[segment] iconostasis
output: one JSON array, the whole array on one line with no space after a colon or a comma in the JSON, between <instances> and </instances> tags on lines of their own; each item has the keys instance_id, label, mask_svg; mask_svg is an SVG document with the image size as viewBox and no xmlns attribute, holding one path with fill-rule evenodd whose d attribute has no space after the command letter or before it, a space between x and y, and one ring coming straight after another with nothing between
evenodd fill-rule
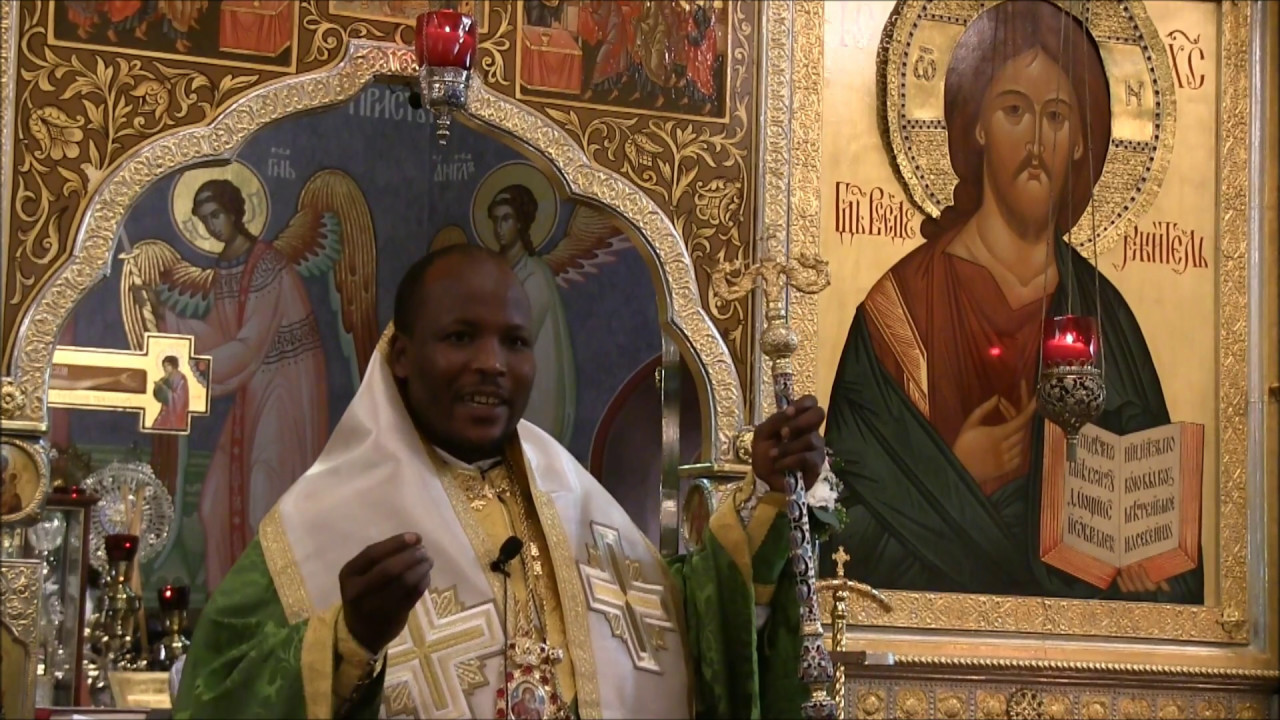
<instances>
[{"instance_id":1,"label":"iconostasis","mask_svg":"<svg viewBox=\"0 0 1280 720\"><path fill-rule=\"evenodd\" d=\"M701 307L697 285L711 263L749 255L752 137L755 7L730 3L256 2L23 4L5 8L18 72L10 85L20 117L13 133L5 292L6 406L16 427L25 422L61 462L54 482L65 489L112 462L148 464L174 507L163 546L143 554L144 597L173 582L192 586L192 606L199 607L245 546L263 514L316 457L353 394L391 313L394 289L408 263L435 247L470 242L509 252L542 318L536 345L541 369L528 419L551 433L608 484L657 543L662 457L674 455L676 465L718 460L742 422L741 386L750 373L746 302ZM411 98L412 59L404 49L418 12L456 6L476 17L480 39L476 70L495 117L456 126L447 145L437 145L430 114ZM675 416L674 448L663 449L663 413ZM511 238L496 235L503 213L515 216ZM570 170L609 168L608 182ZM662 386L685 388L673 402Z\"/></svg>"}]
</instances>

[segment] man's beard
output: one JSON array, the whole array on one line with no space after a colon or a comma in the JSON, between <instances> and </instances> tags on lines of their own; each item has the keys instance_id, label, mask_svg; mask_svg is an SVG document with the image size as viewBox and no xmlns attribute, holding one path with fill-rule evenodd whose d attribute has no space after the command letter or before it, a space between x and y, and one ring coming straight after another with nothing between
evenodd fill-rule
<instances>
[{"instance_id":1,"label":"man's beard","mask_svg":"<svg viewBox=\"0 0 1280 720\"><path fill-rule=\"evenodd\" d=\"M1012 173L1001 204L1004 208L1004 215L1014 231L1021 235L1036 234L1053 225L1055 219L1061 210L1060 188L1055 187L1054 178L1038 156L1027 153ZM1032 167L1041 174L1036 180L1024 176ZM1027 197L1042 194L1034 188L1038 185L1047 197Z\"/></svg>"}]
</instances>

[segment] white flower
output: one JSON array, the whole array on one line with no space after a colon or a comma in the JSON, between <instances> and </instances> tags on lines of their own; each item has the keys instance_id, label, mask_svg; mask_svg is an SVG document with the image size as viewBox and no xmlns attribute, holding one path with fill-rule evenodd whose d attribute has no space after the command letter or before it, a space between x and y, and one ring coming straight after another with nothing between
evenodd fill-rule
<instances>
[{"instance_id":1,"label":"white flower","mask_svg":"<svg viewBox=\"0 0 1280 720\"><path fill-rule=\"evenodd\" d=\"M807 491L806 500L810 506L830 510L834 510L838 500L840 481L831 470L829 462L825 462L817 480L812 488Z\"/></svg>"}]
</instances>

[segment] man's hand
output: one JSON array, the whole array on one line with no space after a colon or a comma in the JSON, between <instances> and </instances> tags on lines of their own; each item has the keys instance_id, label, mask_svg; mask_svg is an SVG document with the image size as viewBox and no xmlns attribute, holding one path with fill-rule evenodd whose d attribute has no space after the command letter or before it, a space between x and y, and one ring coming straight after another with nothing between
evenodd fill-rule
<instances>
[{"instance_id":1,"label":"man's hand","mask_svg":"<svg viewBox=\"0 0 1280 720\"><path fill-rule=\"evenodd\" d=\"M1004 401L996 394L978 407L967 417L952 447L953 453L980 486L1015 470L1021 465L1027 448L1025 432L1034 415L1036 403L1028 397L1025 383L1022 389L1023 409L1006 422L995 426L986 426L981 423L988 414ZM1002 407L1007 418L1009 411Z\"/></svg>"},{"instance_id":2,"label":"man's hand","mask_svg":"<svg viewBox=\"0 0 1280 720\"><path fill-rule=\"evenodd\" d=\"M403 630L410 612L429 587L430 575L433 564L416 533L396 535L367 547L346 564L340 572L339 579L345 622L352 637L373 654L379 652Z\"/></svg>"},{"instance_id":3,"label":"man's hand","mask_svg":"<svg viewBox=\"0 0 1280 720\"><path fill-rule=\"evenodd\" d=\"M794 471L802 473L806 489L811 488L816 481L826 459L824 441L819 432L826 414L813 395L806 395L784 410L774 413L754 429L752 449L752 465L755 475L766 483L773 491L786 492L785 474Z\"/></svg>"}]
</instances>

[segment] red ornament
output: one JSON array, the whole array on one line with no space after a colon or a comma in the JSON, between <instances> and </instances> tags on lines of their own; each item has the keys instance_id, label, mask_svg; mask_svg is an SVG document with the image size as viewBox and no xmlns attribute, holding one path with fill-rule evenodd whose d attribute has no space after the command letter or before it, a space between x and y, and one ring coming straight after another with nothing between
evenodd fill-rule
<instances>
[{"instance_id":1,"label":"red ornament","mask_svg":"<svg viewBox=\"0 0 1280 720\"><path fill-rule=\"evenodd\" d=\"M113 563L126 562L132 562L138 550L139 540L138 535L122 534L109 534L104 539L105 550L109 561Z\"/></svg>"},{"instance_id":2,"label":"red ornament","mask_svg":"<svg viewBox=\"0 0 1280 720\"><path fill-rule=\"evenodd\" d=\"M435 67L450 67L470 70L475 56L478 43L476 25L472 16L452 10L438 10L420 14L417 19L415 49L419 65Z\"/></svg>"},{"instance_id":3,"label":"red ornament","mask_svg":"<svg viewBox=\"0 0 1280 720\"><path fill-rule=\"evenodd\" d=\"M1091 317L1069 315L1045 319L1043 341L1043 363L1045 367L1083 366L1092 365L1097 361L1101 346L1101 339L1098 334L1095 319Z\"/></svg>"},{"instance_id":4,"label":"red ornament","mask_svg":"<svg viewBox=\"0 0 1280 720\"><path fill-rule=\"evenodd\" d=\"M157 590L157 595L160 609L164 612L179 611L184 611L188 609L189 603L190 588L187 586L178 586L166 585Z\"/></svg>"}]
</instances>

